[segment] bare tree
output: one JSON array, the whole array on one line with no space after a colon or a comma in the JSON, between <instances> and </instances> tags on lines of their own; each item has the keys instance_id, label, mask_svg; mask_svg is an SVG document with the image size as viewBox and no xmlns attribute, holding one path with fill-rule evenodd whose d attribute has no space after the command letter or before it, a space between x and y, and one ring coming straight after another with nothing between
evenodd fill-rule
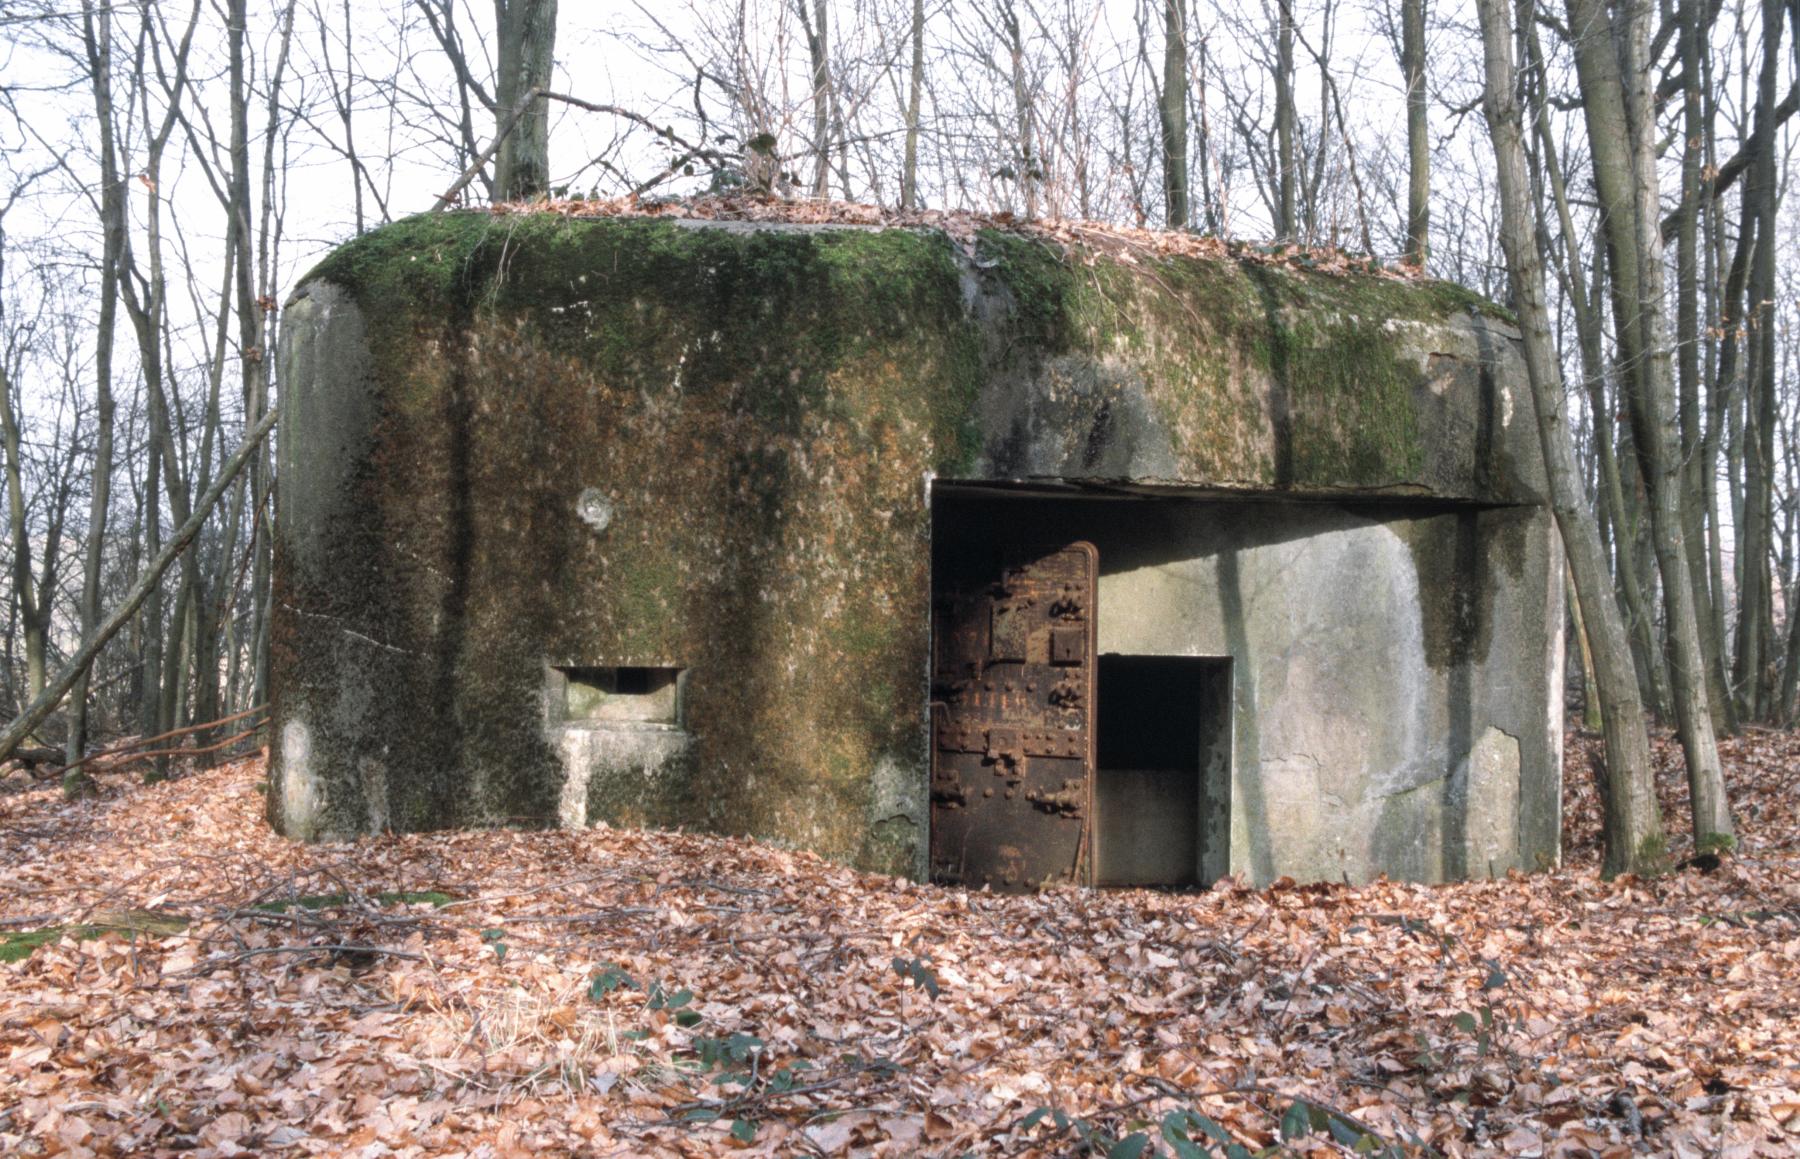
<instances>
[{"instance_id":1,"label":"bare tree","mask_svg":"<svg viewBox=\"0 0 1800 1159\"><path fill-rule=\"evenodd\" d=\"M1505 0L1477 0L1485 62L1484 106L1492 140L1502 208L1501 237L1518 315L1553 507L1568 557L1588 637L1606 736L1604 792L1605 872L1654 871L1665 851L1647 736L1626 635L1611 594L1605 556L1591 510L1583 496L1563 404L1563 391L1548 311L1524 149L1517 76L1512 53L1513 30Z\"/></svg>"},{"instance_id":2,"label":"bare tree","mask_svg":"<svg viewBox=\"0 0 1800 1159\"><path fill-rule=\"evenodd\" d=\"M1667 623L1671 684L1679 736L1687 763L1696 843L1731 842L1733 832L1705 689L1704 664L1682 533L1681 463L1664 298L1663 258L1656 166L1656 134L1648 66L1648 13L1634 0L1609 13L1599 0L1566 0L1611 271L1615 322L1637 455L1648 490L1651 532L1662 585Z\"/></svg>"},{"instance_id":3,"label":"bare tree","mask_svg":"<svg viewBox=\"0 0 1800 1159\"><path fill-rule=\"evenodd\" d=\"M1429 247L1430 179L1429 103L1426 87L1426 0L1401 0L1401 41L1400 62L1405 86L1408 170L1405 257L1421 269L1426 262Z\"/></svg>"},{"instance_id":4,"label":"bare tree","mask_svg":"<svg viewBox=\"0 0 1800 1159\"><path fill-rule=\"evenodd\" d=\"M105 110L94 118L99 136L100 184L97 201L101 228L100 279L94 336L95 428L81 596L77 612L82 638L91 635L100 616L101 583L111 495L115 410L113 384L119 266L126 236L125 191L113 136L111 81L111 8L82 0L83 46L96 110ZM71 692L65 754L70 763L80 758L87 744L88 673L80 672Z\"/></svg>"},{"instance_id":5,"label":"bare tree","mask_svg":"<svg viewBox=\"0 0 1800 1159\"><path fill-rule=\"evenodd\" d=\"M548 103L541 93L551 88L557 20L557 0L494 0L497 50L495 83L498 151L494 181L495 197L502 200L527 200L550 192Z\"/></svg>"},{"instance_id":6,"label":"bare tree","mask_svg":"<svg viewBox=\"0 0 1800 1159\"><path fill-rule=\"evenodd\" d=\"M63 532L74 474L75 438L62 427L71 417L61 408L48 441L53 460L42 481L39 518L35 524L28 506L26 450L20 411L21 384L16 379L30 345L54 337L38 333L45 318L14 319L0 297L0 451L3 457L11 563L11 598L21 625L25 648L24 699L34 698L43 691L49 659L52 606L62 560ZM6 245L5 218L23 191L23 185L10 191L6 203L0 206L0 286L6 286ZM34 540L43 545L34 568Z\"/></svg>"},{"instance_id":7,"label":"bare tree","mask_svg":"<svg viewBox=\"0 0 1800 1159\"><path fill-rule=\"evenodd\" d=\"M1276 10L1275 25L1276 55L1272 72L1275 106L1275 137L1276 143L1274 180L1277 193L1277 211L1273 230L1278 238L1292 240L1298 236L1297 198L1299 177L1296 153L1296 104L1294 92L1295 63L1294 59L1295 25L1292 8L1293 0L1275 0Z\"/></svg>"},{"instance_id":8,"label":"bare tree","mask_svg":"<svg viewBox=\"0 0 1800 1159\"><path fill-rule=\"evenodd\" d=\"M1162 85L1158 101L1163 145L1163 178L1166 225L1172 229L1183 229L1189 224L1188 133L1187 113L1189 101L1186 18L1184 0L1164 0L1164 55Z\"/></svg>"}]
</instances>

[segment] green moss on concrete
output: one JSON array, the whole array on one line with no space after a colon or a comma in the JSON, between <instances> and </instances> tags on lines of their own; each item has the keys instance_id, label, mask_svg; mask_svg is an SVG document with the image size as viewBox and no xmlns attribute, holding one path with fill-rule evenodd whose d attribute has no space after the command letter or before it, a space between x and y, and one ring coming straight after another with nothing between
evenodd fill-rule
<instances>
[{"instance_id":1,"label":"green moss on concrete","mask_svg":"<svg viewBox=\"0 0 1800 1159\"><path fill-rule=\"evenodd\" d=\"M473 257L507 220L470 214L423 214L396 222L360 236L335 250L299 280L302 286L315 281L327 281L368 293L398 294L405 298L447 299L461 287L472 285Z\"/></svg>"},{"instance_id":2,"label":"green moss on concrete","mask_svg":"<svg viewBox=\"0 0 1800 1159\"><path fill-rule=\"evenodd\" d=\"M991 231L981 236L982 257L1011 299L1018 342L1049 356L1076 354L1098 360L1125 360L1142 377L1173 440L1184 477L1283 487L1380 487L1417 482L1425 457L1416 399L1425 382L1419 367L1402 359L1387 324L1395 320L1435 322L1480 302L1456 286L1306 272L1262 264L1145 255L1128 262L1083 252L1066 255L1035 239Z\"/></svg>"},{"instance_id":3,"label":"green moss on concrete","mask_svg":"<svg viewBox=\"0 0 1800 1159\"><path fill-rule=\"evenodd\" d=\"M978 344L963 315L959 270L946 236L908 230L740 231L700 228L657 219L570 220L551 215L496 216L459 212L411 218L354 240L313 269L302 281L327 280L348 288L376 323L379 378L409 378L410 362L427 336L404 323L463 319L474 310L528 319L531 336L607 378L643 379L680 365L688 383L741 388L749 415L779 429L793 430L802 418L846 401L829 381L862 360L892 355L897 341L926 362L908 367L913 397L952 436L935 466L951 471L970 462L976 449L970 416L980 385Z\"/></svg>"},{"instance_id":4,"label":"green moss on concrete","mask_svg":"<svg viewBox=\"0 0 1800 1159\"><path fill-rule=\"evenodd\" d=\"M1047 353L1061 353L1069 347L1074 326L1073 298L1080 287L1064 253L1044 240L990 228L978 233L978 265L991 271L1010 296L1011 324L1021 340L1041 344Z\"/></svg>"},{"instance_id":5,"label":"green moss on concrete","mask_svg":"<svg viewBox=\"0 0 1800 1159\"><path fill-rule=\"evenodd\" d=\"M1356 481L1376 485L1416 478L1425 457L1412 393L1422 385L1417 367L1404 364L1397 356L1391 336L1364 320L1334 319L1321 325L1301 320L1276 328L1272 340L1283 348L1278 358L1284 369L1289 391L1293 474L1296 479Z\"/></svg>"},{"instance_id":6,"label":"green moss on concrete","mask_svg":"<svg viewBox=\"0 0 1800 1159\"><path fill-rule=\"evenodd\" d=\"M974 415L982 366L977 333L964 312L962 272L945 236L903 231L723 231L660 222L448 215L405 223L353 243L310 276L345 286L367 313L384 430L363 501L386 528L371 583L437 589L438 596L390 616L411 631L377 637L455 674L448 686L419 675L376 690L442 742L431 766L463 769L454 787L420 769L390 776L391 811L409 825L503 821L548 823L558 760L537 735L533 655L590 663L682 663L702 674L689 693L704 784L663 786L649 799L612 776L591 781L589 810L608 819L693 824L698 807L716 829L777 834L851 858L863 838L853 817L870 763L895 746L916 748L918 707L894 687L895 674L923 671L919 633L892 614L894 595L920 583L926 473L966 473L979 451ZM616 528L597 537L568 516L572 495L584 485L609 490Z\"/></svg>"},{"instance_id":7,"label":"green moss on concrete","mask_svg":"<svg viewBox=\"0 0 1800 1159\"><path fill-rule=\"evenodd\" d=\"M466 319L473 310L528 320L520 341L539 344L608 379L669 390L668 368L680 367L680 390L729 387L746 415L770 429L795 435L807 417L859 414L874 421L885 406L924 415L938 439L930 469L948 476L967 472L979 454L976 413L981 385L992 375L962 299L962 271L947 237L908 230L726 230L653 219L570 220L553 215L496 216L468 212L412 218L352 242L308 275L349 286L375 320L383 378L402 377L422 346L456 340L453 332L422 333L418 321ZM1323 273L1267 264L1146 255L1131 261L1059 247L1039 237L989 229L979 236L980 264L1009 300L1012 345L1032 358L1071 354L1127 361L1144 377L1190 477L1279 486L1374 487L1415 482L1424 456L1413 396L1422 386L1421 370L1398 359L1387 323L1504 312L1453 284ZM785 465L779 451L747 451L746 472L779 485ZM894 381L879 364L905 350L911 372ZM896 397L869 398L867 384L885 377L900 389Z\"/></svg>"}]
</instances>

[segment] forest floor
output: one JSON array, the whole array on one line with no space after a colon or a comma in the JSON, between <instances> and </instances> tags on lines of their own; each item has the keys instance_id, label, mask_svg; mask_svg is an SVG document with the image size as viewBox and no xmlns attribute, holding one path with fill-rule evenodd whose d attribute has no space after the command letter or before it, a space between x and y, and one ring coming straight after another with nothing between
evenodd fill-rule
<instances>
[{"instance_id":1,"label":"forest floor","mask_svg":"<svg viewBox=\"0 0 1800 1159\"><path fill-rule=\"evenodd\" d=\"M1758 1156L1800 1154L1800 737L1759 731L1724 745L1743 849L1709 871L1692 865L1655 879L1600 881L1587 738L1571 736L1564 869L1452 886L1219 886L1194 894L1062 891L1008 898L867 875L757 843L664 832L460 832L304 848L264 826L260 759L143 787L128 772L101 773L98 795L72 804L21 774L0 782L0 954L0 1037L0 1154L417 1155L563 1154L1150 1155L1250 1153ZM1670 827L1686 826L1677 749L1658 742Z\"/></svg>"}]
</instances>

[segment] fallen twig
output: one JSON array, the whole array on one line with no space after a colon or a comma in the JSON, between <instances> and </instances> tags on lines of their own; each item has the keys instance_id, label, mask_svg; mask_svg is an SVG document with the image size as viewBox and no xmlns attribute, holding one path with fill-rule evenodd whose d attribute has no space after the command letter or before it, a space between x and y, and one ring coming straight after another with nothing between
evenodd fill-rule
<instances>
[{"instance_id":1,"label":"fallen twig","mask_svg":"<svg viewBox=\"0 0 1800 1159\"><path fill-rule=\"evenodd\" d=\"M550 883L527 889L500 894L458 899L445 904L438 908L445 910L486 902L488 903L514 899L577 885L588 884L620 875L615 871L609 871L583 877Z\"/></svg>"},{"instance_id":2,"label":"fallen twig","mask_svg":"<svg viewBox=\"0 0 1800 1159\"><path fill-rule=\"evenodd\" d=\"M504 917L497 920L509 924L525 923L570 924L594 923L620 917L640 916L662 912L659 907L635 906L593 911L587 913L562 915L522 915Z\"/></svg>"},{"instance_id":3,"label":"fallen twig","mask_svg":"<svg viewBox=\"0 0 1800 1159\"><path fill-rule=\"evenodd\" d=\"M146 745L235 722L249 716L265 711L269 707L266 703L219 719L187 726L145 738L138 738L92 752L75 761L61 767L59 771L65 774L91 762L123 753L127 753ZM174 749L157 752L133 753L131 761L173 753L206 753L225 746L218 745L203 749ZM254 733L255 728L236 735L233 739ZM121 765L130 762L122 760Z\"/></svg>"},{"instance_id":4,"label":"fallen twig","mask_svg":"<svg viewBox=\"0 0 1800 1159\"><path fill-rule=\"evenodd\" d=\"M251 948L201 962L188 970L178 972L175 976L210 972L239 960L282 953L311 953L370 954L418 961L434 964L429 955L366 944L310 944Z\"/></svg>"},{"instance_id":5,"label":"fallen twig","mask_svg":"<svg viewBox=\"0 0 1800 1159\"><path fill-rule=\"evenodd\" d=\"M209 754L226 748L256 734L266 726L266 721L217 743L201 747L179 747L131 753L109 767L115 769L145 760L167 756L193 756ZM76 766L70 765L64 772Z\"/></svg>"}]
</instances>

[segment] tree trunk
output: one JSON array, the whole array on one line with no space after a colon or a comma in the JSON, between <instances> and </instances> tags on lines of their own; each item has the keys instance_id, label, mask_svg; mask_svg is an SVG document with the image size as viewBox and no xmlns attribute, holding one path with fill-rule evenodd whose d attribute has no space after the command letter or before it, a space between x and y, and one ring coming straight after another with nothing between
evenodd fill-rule
<instances>
[{"instance_id":1,"label":"tree trunk","mask_svg":"<svg viewBox=\"0 0 1800 1159\"><path fill-rule=\"evenodd\" d=\"M1768 572L1773 545L1774 435L1778 415L1775 352L1777 161L1778 142L1773 123L1784 16L1780 0L1762 0L1763 57L1758 78L1751 161L1743 194L1743 218L1755 222L1756 238L1749 265L1745 339L1747 379L1745 457L1746 544L1743 562L1744 586L1739 615L1739 674L1752 719L1774 718L1778 707L1767 677L1773 666L1773 593Z\"/></svg>"},{"instance_id":2,"label":"tree trunk","mask_svg":"<svg viewBox=\"0 0 1800 1159\"><path fill-rule=\"evenodd\" d=\"M1184 0L1164 0L1164 30L1165 36L1162 87L1158 102L1163 145L1162 159L1166 222L1169 229L1183 230L1190 224L1187 107L1188 103L1187 54Z\"/></svg>"},{"instance_id":3,"label":"tree trunk","mask_svg":"<svg viewBox=\"0 0 1800 1159\"><path fill-rule=\"evenodd\" d=\"M498 48L496 63L496 132L501 138L496 160L494 199L506 202L543 197L549 194L548 102L541 97L526 98L535 90L551 88L558 0L494 0Z\"/></svg>"},{"instance_id":4,"label":"tree trunk","mask_svg":"<svg viewBox=\"0 0 1800 1159\"><path fill-rule=\"evenodd\" d=\"M1715 373L1705 440L1712 445L1707 461L1716 461L1722 445L1728 474L1726 502L1732 504L1733 551L1742 547L1742 510L1737 504L1740 495L1732 484L1739 478L1737 438L1725 439L1739 410L1736 402L1742 375L1742 350L1738 340L1744 326L1744 288L1750 284L1750 253L1757 248L1757 219L1754 214L1745 214L1719 298L1719 364ZM1724 536L1715 517L1708 549L1714 587L1724 604ZM1708 474L1708 504L1717 510L1717 471ZM1733 582L1737 579L1741 557L1733 561ZM1728 700L1735 710L1740 700L1734 694ZM1742 602L1742 584L1737 582L1737 591ZM1723 605L1716 614L1723 621ZM1723 622L1718 636L1724 639Z\"/></svg>"},{"instance_id":5,"label":"tree trunk","mask_svg":"<svg viewBox=\"0 0 1800 1159\"><path fill-rule=\"evenodd\" d=\"M1277 37L1277 57L1274 80L1276 109L1275 120L1278 205L1278 218L1274 225L1277 238L1290 241L1295 240L1297 232L1296 201L1297 170L1295 151L1295 97L1293 89L1295 29L1290 0L1278 0Z\"/></svg>"},{"instance_id":6,"label":"tree trunk","mask_svg":"<svg viewBox=\"0 0 1800 1159\"><path fill-rule=\"evenodd\" d=\"M1571 612L1572 629L1578 652L1582 682L1582 727L1590 731L1601 731L1604 727L1604 717L1595 672L1591 645L1572 576L1565 574L1565 596Z\"/></svg>"},{"instance_id":7,"label":"tree trunk","mask_svg":"<svg viewBox=\"0 0 1800 1159\"><path fill-rule=\"evenodd\" d=\"M257 271L260 294L254 304L257 359L247 360L244 369L245 425L255 425L268 411L268 356L277 346L277 316L275 309L279 274L273 251L280 234L280 217L276 216L278 184L277 148L280 139L282 84L289 58L297 0L288 0L282 19L282 36L275 67L268 84L263 150L261 224L257 232ZM251 688L248 704L267 703L267 628L269 623L272 563L272 540L266 517L272 477L271 454L267 439L258 446L247 469L249 503L247 536L251 555Z\"/></svg>"},{"instance_id":8,"label":"tree trunk","mask_svg":"<svg viewBox=\"0 0 1800 1159\"><path fill-rule=\"evenodd\" d=\"M1425 0L1401 0L1402 39L1401 62L1406 94L1409 176L1405 258L1412 263L1423 268L1428 256L1430 151L1426 78Z\"/></svg>"},{"instance_id":9,"label":"tree trunk","mask_svg":"<svg viewBox=\"0 0 1800 1159\"><path fill-rule=\"evenodd\" d=\"M22 704L35 699L45 686L49 610L39 605L32 561L32 539L23 487L22 440L13 402L14 385L4 363L0 361L0 436L3 440L4 469L9 532L12 540L11 567L13 595L18 608L26 655L25 689L18 699Z\"/></svg>"},{"instance_id":10,"label":"tree trunk","mask_svg":"<svg viewBox=\"0 0 1800 1159\"><path fill-rule=\"evenodd\" d=\"M161 189L161 162L170 136L178 123L187 86L186 71L194 33L199 21L200 1L194 0L180 42L173 50L173 72L167 80L168 101L160 122L146 140L142 177L149 192L144 213L146 269L139 271L128 232L119 254L120 295L137 340L140 369L145 386L148 439L153 451L148 460L151 487L160 475L171 513L178 524L188 520L190 496L182 475L165 386L166 367L164 340L166 286L161 229L164 193ZM167 640L158 640L155 655L160 666L161 683L145 680L146 734L165 731L166 688L183 674L178 669L171 671ZM140 51L132 75L137 89L135 100L148 119L148 79ZM162 34L161 16L145 10L143 39ZM147 506L146 535L153 538L159 534L154 496ZM198 571L191 557L183 557L184 584L191 588Z\"/></svg>"},{"instance_id":11,"label":"tree trunk","mask_svg":"<svg viewBox=\"0 0 1800 1159\"><path fill-rule=\"evenodd\" d=\"M1708 466L1702 480L1706 518L1709 586L1713 596L1710 609L1713 620L1711 634L1718 648L1709 680L1724 690L1725 728L1734 732L1741 724L1730 678L1726 616L1729 592L1724 580L1722 523L1718 479L1726 416L1731 412L1729 379L1724 370L1724 350L1731 340L1730 302L1740 301L1747 272L1748 247L1740 234L1739 255L1727 261L1723 209L1708 182L1708 193L1703 202L1707 230L1705 254L1706 318L1715 319L1721 333L1706 345L1707 419L1703 435L1703 460ZM1702 98L1705 103L1705 165L1716 167L1716 136L1711 130L1717 119L1717 97L1712 81L1712 53L1701 53ZM1720 271L1728 269L1727 286L1720 285ZM1735 297L1730 287L1735 278Z\"/></svg>"},{"instance_id":12,"label":"tree trunk","mask_svg":"<svg viewBox=\"0 0 1800 1159\"><path fill-rule=\"evenodd\" d=\"M9 531L12 541L12 587L26 653L25 693L17 698L22 702L37 697L45 683L62 535L78 439L71 434L66 445L67 460L54 480L47 480L40 492L45 523L34 530L24 490L25 471L20 411L14 401L15 384L6 360L11 351L0 351L0 458L4 472ZM11 207L11 197L0 209L0 285L4 284L5 249L4 212ZM41 576L34 574L32 543L34 531L43 538ZM5 304L0 300L0 330L6 325Z\"/></svg>"},{"instance_id":13,"label":"tree trunk","mask_svg":"<svg viewBox=\"0 0 1800 1159\"><path fill-rule=\"evenodd\" d=\"M1683 533L1705 667L1708 702L1715 719L1728 732L1735 731L1735 718L1722 676L1722 640L1714 631L1714 601L1723 597L1710 585L1706 549L1706 519L1709 509L1700 499L1706 492L1705 477L1713 472L1713 460L1705 456L1708 444L1702 435L1700 302L1699 235L1706 125L1700 88L1702 43L1712 24L1708 14L1716 10L1698 0L1682 0L1680 11L1684 141L1682 160L1682 202L1677 217L1677 363L1681 442L1684 476Z\"/></svg>"},{"instance_id":14,"label":"tree trunk","mask_svg":"<svg viewBox=\"0 0 1800 1159\"><path fill-rule=\"evenodd\" d=\"M1583 384L1594 423L1594 445L1601 509L1612 526L1621 561L1617 574L1628 630L1642 685L1653 711L1664 712L1668 703L1668 678L1662 650L1657 646L1653 618L1636 569L1628 564L1629 529L1636 524L1628 510L1613 430L1613 411L1605 392L1602 319L1597 314L1603 265L1597 259L1592 270L1596 285L1589 295L1562 168L1546 107L1540 103L1535 110L1534 128L1563 243L1561 268L1574 320ZM1538 92L1547 92L1547 74L1535 24L1522 31L1528 60Z\"/></svg>"},{"instance_id":15,"label":"tree trunk","mask_svg":"<svg viewBox=\"0 0 1800 1159\"><path fill-rule=\"evenodd\" d=\"M223 590L229 579L237 529L236 504L228 504L227 530L213 558L209 577L203 573L195 591L188 649L191 654L193 720L206 723L222 716L219 705L220 613L212 592ZM195 489L204 492L210 485L213 458L223 441L223 419L221 402L233 284L239 269L238 255L245 244L235 211L227 231L223 284L219 292L214 351L212 356L200 451L197 459ZM204 748L211 738L209 730L200 730L195 743Z\"/></svg>"},{"instance_id":16,"label":"tree trunk","mask_svg":"<svg viewBox=\"0 0 1800 1159\"><path fill-rule=\"evenodd\" d=\"M245 421L254 424L266 407L266 364L262 309L257 298L257 253L251 242L255 235L250 188L249 103L251 96L245 64L246 0L229 0L233 15L229 35L231 93L230 156L227 263L235 305ZM228 529L220 548L213 583L197 590L194 616L196 669L194 710L197 720L210 721L225 715L220 703L218 662L221 620L229 615L227 601L245 488L240 484L229 507ZM278 88L286 60L287 40L284 34L271 75L271 87ZM212 740L211 732L201 732L195 743L203 748ZM261 458L260 452L252 465L252 477ZM210 469L210 454L202 457Z\"/></svg>"},{"instance_id":17,"label":"tree trunk","mask_svg":"<svg viewBox=\"0 0 1800 1159\"><path fill-rule=\"evenodd\" d=\"M1502 209L1501 239L1521 325L1528 376L1536 409L1553 510L1562 535L1590 639L1605 728L1606 764L1604 873L1654 871L1665 850L1642 711L1624 629L1615 604L1595 521L1583 497L1562 400L1563 394L1535 242L1511 44L1511 20L1504 0L1477 0L1486 64L1484 102L1495 154Z\"/></svg>"},{"instance_id":18,"label":"tree trunk","mask_svg":"<svg viewBox=\"0 0 1800 1159\"><path fill-rule=\"evenodd\" d=\"M99 195L102 247L97 324L95 334L96 431L90 487L89 515L83 558L83 581L78 616L82 639L89 637L98 623L103 556L110 501L115 411L112 381L118 295L118 262L123 248L126 225L125 188L120 176L113 127L111 72L111 10L90 0L83 0L83 37L95 107L101 180ZM88 673L83 671L71 689L65 754L68 763L80 759L85 750L88 728Z\"/></svg>"},{"instance_id":19,"label":"tree trunk","mask_svg":"<svg viewBox=\"0 0 1800 1159\"><path fill-rule=\"evenodd\" d=\"M811 193L815 199L824 200L829 197L832 146L829 91L831 84L829 62L829 11L825 0L793 0L794 9L800 21L807 44L811 85L810 99L813 117L813 132L814 172Z\"/></svg>"},{"instance_id":20,"label":"tree trunk","mask_svg":"<svg viewBox=\"0 0 1800 1159\"><path fill-rule=\"evenodd\" d=\"M144 606L142 619L143 651L138 680L138 730L143 737L161 733L161 689L165 652L165 617L162 595L158 593ZM161 449L154 439L148 439L145 453L146 470L143 488L142 555L153 559L161 553Z\"/></svg>"},{"instance_id":21,"label":"tree trunk","mask_svg":"<svg viewBox=\"0 0 1800 1159\"><path fill-rule=\"evenodd\" d=\"M1656 128L1651 111L1647 21L1639 0L1627 0L1619 11L1624 22L1617 30L1601 0L1566 0L1597 187L1612 268L1616 326L1635 439L1649 497L1650 527L1663 592L1676 723L1687 766L1696 845L1701 849L1732 842L1733 831L1705 688L1704 666L1683 538L1681 466L1670 349L1663 310L1662 244L1655 168Z\"/></svg>"},{"instance_id":22,"label":"tree trunk","mask_svg":"<svg viewBox=\"0 0 1800 1159\"><path fill-rule=\"evenodd\" d=\"M901 210L910 211L919 208L917 186L917 168L924 69L924 43L925 23L924 0L913 0L911 23L911 37L912 51L905 122L904 155L900 203Z\"/></svg>"},{"instance_id":23,"label":"tree trunk","mask_svg":"<svg viewBox=\"0 0 1800 1159\"><path fill-rule=\"evenodd\" d=\"M1000 19L1006 38L1018 147L1017 182L1023 193L1024 216L1028 219L1036 219L1039 211L1039 185L1043 176L1036 141L1036 122L1030 88L1025 71L1025 53L1020 22L1012 0L1001 0Z\"/></svg>"},{"instance_id":24,"label":"tree trunk","mask_svg":"<svg viewBox=\"0 0 1800 1159\"><path fill-rule=\"evenodd\" d=\"M1198 163L1196 167L1200 176L1200 197L1206 232L1217 235L1223 231L1224 214L1219 204L1220 200L1212 181L1213 148L1208 100L1209 51L1206 39L1202 38L1199 47L1198 84L1194 102L1199 114L1198 135Z\"/></svg>"}]
</instances>

